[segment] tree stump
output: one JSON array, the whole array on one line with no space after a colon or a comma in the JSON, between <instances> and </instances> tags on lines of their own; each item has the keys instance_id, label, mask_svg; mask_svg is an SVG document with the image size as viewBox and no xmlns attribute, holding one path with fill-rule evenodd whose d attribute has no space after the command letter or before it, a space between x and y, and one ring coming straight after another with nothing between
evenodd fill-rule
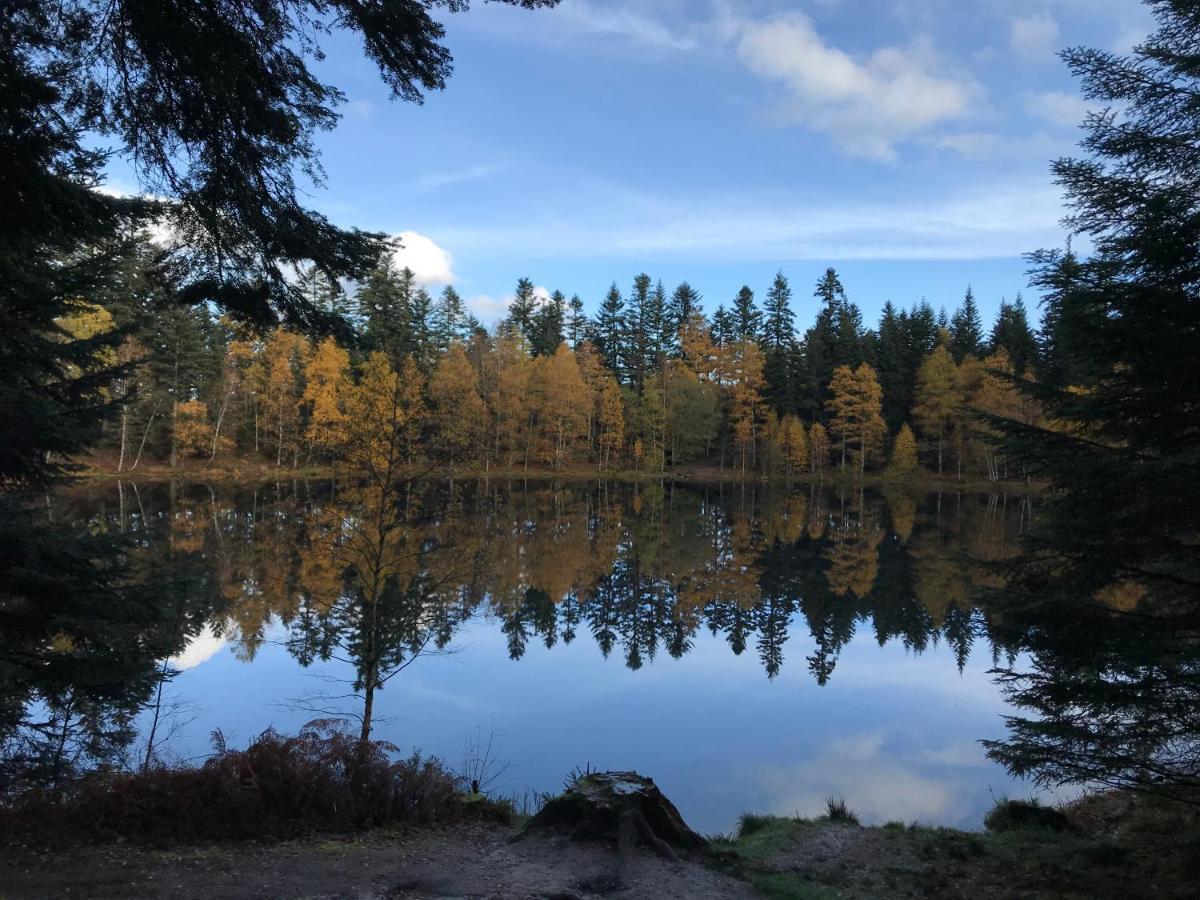
<instances>
[{"instance_id":1,"label":"tree stump","mask_svg":"<svg viewBox=\"0 0 1200 900\"><path fill-rule=\"evenodd\" d=\"M679 862L679 853L708 852L709 842L688 827L677 810L650 779L633 772L599 772L584 775L572 782L562 794L547 802L543 809L528 822L515 839L520 839L534 830L545 829L569 831L574 840L603 840L615 842L623 863L636 843L641 843L672 862Z\"/></svg>"}]
</instances>

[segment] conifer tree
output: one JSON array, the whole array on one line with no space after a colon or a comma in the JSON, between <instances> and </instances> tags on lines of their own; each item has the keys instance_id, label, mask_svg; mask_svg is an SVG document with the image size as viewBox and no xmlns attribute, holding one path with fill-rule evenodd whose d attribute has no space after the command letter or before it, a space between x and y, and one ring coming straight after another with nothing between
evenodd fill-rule
<instances>
[{"instance_id":1,"label":"conifer tree","mask_svg":"<svg viewBox=\"0 0 1200 900\"><path fill-rule=\"evenodd\" d=\"M753 291L748 285L742 285L734 299L732 312L736 339L746 341L759 341L762 326L762 314L756 305Z\"/></svg>"},{"instance_id":2,"label":"conifer tree","mask_svg":"<svg viewBox=\"0 0 1200 900\"><path fill-rule=\"evenodd\" d=\"M701 295L685 281L677 285L668 302L664 318L670 337L667 350L676 356L680 353L679 332L694 314L702 313Z\"/></svg>"},{"instance_id":3,"label":"conifer tree","mask_svg":"<svg viewBox=\"0 0 1200 900\"><path fill-rule=\"evenodd\" d=\"M434 345L438 352L443 352L455 341L465 341L467 337L467 311L460 295L452 285L446 285L440 295L434 309L432 326Z\"/></svg>"},{"instance_id":4,"label":"conifer tree","mask_svg":"<svg viewBox=\"0 0 1200 900\"><path fill-rule=\"evenodd\" d=\"M797 407L796 384L798 356L795 334L794 314L790 307L791 289L782 272L778 272L767 294L762 335L762 347L765 355L764 374L768 385L766 394L768 401L777 412L786 413L795 411Z\"/></svg>"},{"instance_id":5,"label":"conifer tree","mask_svg":"<svg viewBox=\"0 0 1200 900\"><path fill-rule=\"evenodd\" d=\"M1037 339L1030 326L1026 309L1022 298L1019 293L1013 303L1002 301L988 341L988 351L993 354L1002 351L1006 354L1016 373L1023 374L1034 366L1037 360L1038 350Z\"/></svg>"},{"instance_id":6,"label":"conifer tree","mask_svg":"<svg viewBox=\"0 0 1200 900\"><path fill-rule=\"evenodd\" d=\"M538 302L533 282L529 278L522 277L518 281L505 323L505 328L511 332L518 332L528 340L532 338L534 331L534 317L538 307Z\"/></svg>"},{"instance_id":7,"label":"conifer tree","mask_svg":"<svg viewBox=\"0 0 1200 900\"><path fill-rule=\"evenodd\" d=\"M607 368L614 373L619 382L627 379L627 373L625 361L627 334L627 325L624 300L615 282L614 282L602 301L595 323L595 344Z\"/></svg>"},{"instance_id":8,"label":"conifer tree","mask_svg":"<svg viewBox=\"0 0 1200 900\"><path fill-rule=\"evenodd\" d=\"M982 322L972 290L968 287L961 306L955 311L950 324L950 351L956 362L961 362L967 356L979 357L983 347Z\"/></svg>"},{"instance_id":9,"label":"conifer tree","mask_svg":"<svg viewBox=\"0 0 1200 900\"><path fill-rule=\"evenodd\" d=\"M722 303L713 314L711 332L713 340L720 346L726 346L737 340L738 332L736 318Z\"/></svg>"},{"instance_id":10,"label":"conifer tree","mask_svg":"<svg viewBox=\"0 0 1200 900\"><path fill-rule=\"evenodd\" d=\"M535 313L531 324L530 345L531 352L536 356L552 356L564 340L563 332L566 315L566 297L561 291L556 290L551 296L548 302L539 307Z\"/></svg>"},{"instance_id":11,"label":"conifer tree","mask_svg":"<svg viewBox=\"0 0 1200 900\"><path fill-rule=\"evenodd\" d=\"M583 311L583 302L578 294L573 294L568 303L568 310L565 326L565 334L573 349L577 349L583 341L587 340L588 321Z\"/></svg>"},{"instance_id":12,"label":"conifer tree","mask_svg":"<svg viewBox=\"0 0 1200 900\"><path fill-rule=\"evenodd\" d=\"M409 351L412 343L411 310L411 277L404 277L396 270L391 252L381 255L376 265L359 289L356 299L360 313L365 321L364 340L369 350L378 350L387 354L395 368L403 354Z\"/></svg>"}]
</instances>

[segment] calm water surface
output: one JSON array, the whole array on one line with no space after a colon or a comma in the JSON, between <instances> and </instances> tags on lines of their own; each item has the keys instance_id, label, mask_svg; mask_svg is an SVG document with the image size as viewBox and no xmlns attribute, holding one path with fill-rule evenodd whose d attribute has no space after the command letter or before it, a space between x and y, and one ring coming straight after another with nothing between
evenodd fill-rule
<instances>
[{"instance_id":1,"label":"calm water surface","mask_svg":"<svg viewBox=\"0 0 1200 900\"><path fill-rule=\"evenodd\" d=\"M1032 511L1022 496L885 492L818 487L606 485L492 482L423 485L403 492L401 525L382 535L369 527L378 504L365 487L283 481L259 486L105 483L55 497L53 515L132 536L143 571L190 598L189 626L171 663L180 673L163 687L157 735L165 759L202 759L217 728L235 746L269 727L292 732L316 717L346 717L356 729L363 710L364 677L377 674L372 736L460 764L470 743L493 736L495 756L509 764L492 789L514 794L555 789L573 767L632 768L653 776L699 831L729 830L742 810L816 814L830 795L842 795L866 823L899 820L977 828L995 796L1031 793L986 758L977 740L1003 737L1006 706L988 669L1009 658L985 611L971 605L975 588L997 584L993 564L1011 555ZM362 601L363 557L372 553L389 586L366 618ZM152 716L144 711L137 720L143 742Z\"/></svg>"}]
</instances>

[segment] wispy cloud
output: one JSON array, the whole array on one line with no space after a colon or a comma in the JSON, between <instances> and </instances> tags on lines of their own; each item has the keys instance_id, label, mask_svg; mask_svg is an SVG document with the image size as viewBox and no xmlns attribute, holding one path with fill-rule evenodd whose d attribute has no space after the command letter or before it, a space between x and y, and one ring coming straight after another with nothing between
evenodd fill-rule
<instances>
[{"instance_id":1,"label":"wispy cloud","mask_svg":"<svg viewBox=\"0 0 1200 900\"><path fill-rule=\"evenodd\" d=\"M1077 95L1058 91L1033 93L1027 96L1026 108L1033 115L1058 127L1074 127L1082 124L1090 108L1087 102Z\"/></svg>"},{"instance_id":2,"label":"wispy cloud","mask_svg":"<svg viewBox=\"0 0 1200 900\"><path fill-rule=\"evenodd\" d=\"M693 29L680 23L673 24L646 14L632 5L598 6L586 0L573 0L555 10L553 23L577 32L618 37L640 45L678 51L692 50L700 46Z\"/></svg>"},{"instance_id":3,"label":"wispy cloud","mask_svg":"<svg viewBox=\"0 0 1200 900\"><path fill-rule=\"evenodd\" d=\"M1058 47L1059 29L1057 22L1050 13L1042 12L1016 18L1010 24L1010 48L1016 53L1028 59L1046 62L1051 61Z\"/></svg>"},{"instance_id":4,"label":"wispy cloud","mask_svg":"<svg viewBox=\"0 0 1200 900\"><path fill-rule=\"evenodd\" d=\"M448 186L474 181L490 177L503 171L505 166L498 163L486 163L469 166L464 168L433 173L417 178L414 182L415 189L424 192L432 192Z\"/></svg>"},{"instance_id":5,"label":"wispy cloud","mask_svg":"<svg viewBox=\"0 0 1200 900\"><path fill-rule=\"evenodd\" d=\"M911 199L863 200L841 197L748 196L737 191L699 199L641 195L635 204L614 199L619 193L577 196L572 216L556 215L552 211L530 210L519 225L507 221L469 227L439 226L436 233L459 254L497 256L508 254L528 257L533 247L538 257L562 259L636 256L661 260L687 260L715 255L728 262L782 259L903 259L934 260L1012 257L1061 238L1058 223L1063 213L1059 194L1047 180L994 182L981 189Z\"/></svg>"}]
</instances>

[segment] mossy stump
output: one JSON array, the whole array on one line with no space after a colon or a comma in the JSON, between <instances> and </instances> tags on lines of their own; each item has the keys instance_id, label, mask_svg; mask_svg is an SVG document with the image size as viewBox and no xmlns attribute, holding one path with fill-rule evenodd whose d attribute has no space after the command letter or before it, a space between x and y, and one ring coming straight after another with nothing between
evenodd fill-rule
<instances>
[{"instance_id":1,"label":"mossy stump","mask_svg":"<svg viewBox=\"0 0 1200 900\"><path fill-rule=\"evenodd\" d=\"M641 843L672 862L678 862L681 854L709 852L709 842L687 826L679 812L650 779L635 772L600 772L586 774L572 782L562 794L549 801L526 825L515 839L519 839L534 830L545 829L569 832L572 840L601 840L615 842L623 860L634 845Z\"/></svg>"}]
</instances>

